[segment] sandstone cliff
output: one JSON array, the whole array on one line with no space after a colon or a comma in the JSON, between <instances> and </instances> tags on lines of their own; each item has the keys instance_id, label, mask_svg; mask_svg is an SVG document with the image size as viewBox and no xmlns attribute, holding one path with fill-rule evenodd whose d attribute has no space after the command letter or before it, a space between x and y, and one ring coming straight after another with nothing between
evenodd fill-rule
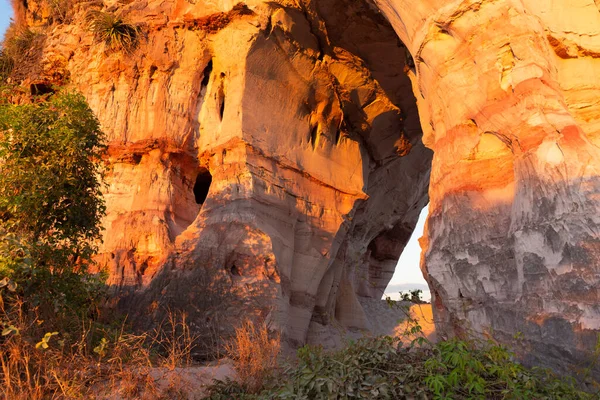
<instances>
[{"instance_id":1,"label":"sandstone cliff","mask_svg":"<svg viewBox=\"0 0 600 400\"><path fill-rule=\"evenodd\" d=\"M586 362L600 331L600 177L600 12L594 0L560 1L427 0L323 1L252 1L236 5L230 1L136 0L125 2L72 2L72 17L58 20L47 3L27 1L20 20L46 34L39 68L25 80L34 84L65 83L85 94L109 138L106 231L99 262L108 267L116 296L142 325L159 317L162 306L185 307L200 325L211 319L204 304L220 301L210 295L221 287L234 288L228 318L261 313L279 327L287 343L294 346L313 341L334 346L343 330L367 330L371 326L358 298L381 296L420 212L431 196L430 214L424 244L423 271L433 291L438 328L453 335L468 330L509 342L517 332L523 333L522 352L530 361L565 368ZM143 37L135 53L106 52L86 27L83 16L91 7L117 13L142 29Z\"/></svg>"},{"instance_id":2,"label":"sandstone cliff","mask_svg":"<svg viewBox=\"0 0 600 400\"><path fill-rule=\"evenodd\" d=\"M523 333L523 352L531 362L547 364L566 371L591 356L600 328L600 148L600 11L597 0L565 1L455 1L433 0L418 3L400 0L376 0L415 59L414 82L424 134L423 142L435 152L430 183L430 214L425 235L423 265L435 297L439 328L452 332L464 330L466 320L469 328L507 342L517 333Z\"/></svg>"}]
</instances>

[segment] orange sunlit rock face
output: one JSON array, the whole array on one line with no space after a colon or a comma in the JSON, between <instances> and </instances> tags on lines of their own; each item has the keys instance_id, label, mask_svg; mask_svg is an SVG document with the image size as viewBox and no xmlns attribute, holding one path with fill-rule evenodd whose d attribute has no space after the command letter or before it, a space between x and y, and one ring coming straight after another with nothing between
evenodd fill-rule
<instances>
[{"instance_id":1,"label":"orange sunlit rock face","mask_svg":"<svg viewBox=\"0 0 600 400\"><path fill-rule=\"evenodd\" d=\"M18 20L46 33L40 64L22 84L62 84L84 93L108 137L105 235L97 261L108 269L115 296L134 321L145 326L160 318L164 306L185 308L197 324L213 318L198 311L208 292L233 287L240 301L227 307L228 324L253 315L270 320L281 331L283 343L294 347L308 342L335 345L344 331L362 332L373 327L364 299L379 299L413 230L421 208L431 199L421 266L433 292L433 309L439 333L490 335L507 343L520 331L524 337L523 359L566 371L586 361L600 331L600 70L600 13L597 0L533 0L398 0L248 1L243 6L227 1L135 0L122 3L108 0L89 6L118 13L144 31L137 49L130 53L106 51L84 24L85 7L76 7L69 23L54 22L45 1L18 2Z\"/></svg>"},{"instance_id":2,"label":"orange sunlit rock face","mask_svg":"<svg viewBox=\"0 0 600 400\"><path fill-rule=\"evenodd\" d=\"M159 318L164 306L185 308L198 325L212 318L199 312L208 293L213 293L217 281L234 288L239 301L226 309L230 325L253 315L266 318L282 331L283 342L296 347L307 342L337 343L344 330L366 330L370 325L359 298L380 299L427 198L431 153L421 142L421 130L411 83L404 72L406 52L390 25L369 5L348 0L331 2L248 1L245 6L219 1L150 0L119 3L104 1L103 11L117 10L130 23L139 24L145 34L134 53L106 52L82 21L86 10L77 8L71 24L56 24L40 11L36 1L28 1L30 25L54 24L47 31L40 75L29 78L39 83L70 78L70 87L82 92L97 115L108 138L105 234L98 258L99 266L106 267L119 305L142 327Z\"/></svg>"},{"instance_id":3,"label":"orange sunlit rock face","mask_svg":"<svg viewBox=\"0 0 600 400\"><path fill-rule=\"evenodd\" d=\"M394 329L394 336L400 337L404 344L408 345L416 339L422 336L434 344L437 339L433 313L432 304L412 304L408 310L409 318L399 322L398 324ZM420 327L420 331L415 333L411 333L411 329L416 326Z\"/></svg>"},{"instance_id":4,"label":"orange sunlit rock face","mask_svg":"<svg viewBox=\"0 0 600 400\"><path fill-rule=\"evenodd\" d=\"M434 151L430 192L430 214L423 243L422 267L433 291L438 330L452 334L489 332L495 339L508 342L520 331L526 342L520 352L526 362L548 365L564 372L588 362L600 328L599 288L600 248L600 149L598 145L600 127L600 9L594 0L562 1L468 1L432 0L417 2L402 0L375 0L415 58L415 69L410 74L417 98L426 145Z\"/></svg>"}]
</instances>

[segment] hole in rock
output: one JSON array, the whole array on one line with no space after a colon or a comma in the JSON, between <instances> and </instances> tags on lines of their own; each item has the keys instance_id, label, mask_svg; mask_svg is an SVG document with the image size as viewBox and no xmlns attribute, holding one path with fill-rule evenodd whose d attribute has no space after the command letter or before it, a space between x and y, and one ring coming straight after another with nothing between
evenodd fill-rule
<instances>
[{"instance_id":1,"label":"hole in rock","mask_svg":"<svg viewBox=\"0 0 600 400\"><path fill-rule=\"evenodd\" d=\"M418 240L423 234L425 222L428 214L428 207L425 207L421 212L417 223L408 242L402 251L393 275L385 291L384 297L390 296L393 299L398 299L400 291L423 290L422 299L429 302L431 298L430 290L426 281L420 268L420 263L421 249Z\"/></svg>"},{"instance_id":2,"label":"hole in rock","mask_svg":"<svg viewBox=\"0 0 600 400\"><path fill-rule=\"evenodd\" d=\"M51 94L55 93L55 91L50 84L40 83L30 84L30 91L31 95L40 95Z\"/></svg>"},{"instance_id":3,"label":"hole in rock","mask_svg":"<svg viewBox=\"0 0 600 400\"><path fill-rule=\"evenodd\" d=\"M318 136L318 125L316 125L311 129L310 136L310 142L313 148L313 150L316 146L316 144Z\"/></svg>"},{"instance_id":4,"label":"hole in rock","mask_svg":"<svg viewBox=\"0 0 600 400\"><path fill-rule=\"evenodd\" d=\"M218 103L219 115L220 120L222 121L223 119L225 107L225 96L224 91L222 86L219 88L217 102Z\"/></svg>"},{"instance_id":5,"label":"hole in rock","mask_svg":"<svg viewBox=\"0 0 600 400\"><path fill-rule=\"evenodd\" d=\"M231 275L237 276L241 276L241 274L238 267L237 267L234 262L230 268L230 271Z\"/></svg>"},{"instance_id":6,"label":"hole in rock","mask_svg":"<svg viewBox=\"0 0 600 400\"><path fill-rule=\"evenodd\" d=\"M201 83L201 87L205 87L208 85L212 71L213 67L213 63L211 59L203 71L203 78Z\"/></svg>"},{"instance_id":7,"label":"hole in rock","mask_svg":"<svg viewBox=\"0 0 600 400\"><path fill-rule=\"evenodd\" d=\"M221 72L220 75L220 85L217 94L216 93L217 106L219 113L219 118L221 122L223 119L225 107L225 97L224 80L226 76L225 73Z\"/></svg>"},{"instance_id":8,"label":"hole in rock","mask_svg":"<svg viewBox=\"0 0 600 400\"><path fill-rule=\"evenodd\" d=\"M157 66L153 65L150 67L149 74L150 80L153 80L155 74L158 68Z\"/></svg>"},{"instance_id":9,"label":"hole in rock","mask_svg":"<svg viewBox=\"0 0 600 400\"><path fill-rule=\"evenodd\" d=\"M193 190L195 198L196 204L203 204L207 198L212 181L212 177L210 173L207 169L202 169L197 176L196 179Z\"/></svg>"}]
</instances>

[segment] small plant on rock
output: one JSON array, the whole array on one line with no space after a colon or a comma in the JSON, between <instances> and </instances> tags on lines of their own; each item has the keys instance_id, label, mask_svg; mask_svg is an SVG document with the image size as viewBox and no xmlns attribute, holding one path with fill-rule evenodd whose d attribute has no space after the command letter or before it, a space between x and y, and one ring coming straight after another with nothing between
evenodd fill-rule
<instances>
[{"instance_id":1,"label":"small plant on rock","mask_svg":"<svg viewBox=\"0 0 600 400\"><path fill-rule=\"evenodd\" d=\"M135 25L128 23L118 14L95 10L89 12L86 17L90 29L95 37L95 41L105 45L106 50L113 51L123 51L128 53L133 51L137 47L141 34L139 27Z\"/></svg>"}]
</instances>

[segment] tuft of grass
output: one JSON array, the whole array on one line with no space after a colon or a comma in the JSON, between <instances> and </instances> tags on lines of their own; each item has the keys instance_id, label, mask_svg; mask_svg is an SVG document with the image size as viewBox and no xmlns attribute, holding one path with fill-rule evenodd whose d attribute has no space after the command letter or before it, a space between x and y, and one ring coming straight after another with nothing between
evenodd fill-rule
<instances>
[{"instance_id":1,"label":"tuft of grass","mask_svg":"<svg viewBox=\"0 0 600 400\"><path fill-rule=\"evenodd\" d=\"M19 25L25 24L26 20L27 14L26 2L23 0L11 0L10 2L14 13L13 17L16 23Z\"/></svg>"},{"instance_id":2,"label":"tuft of grass","mask_svg":"<svg viewBox=\"0 0 600 400\"><path fill-rule=\"evenodd\" d=\"M108 51L122 51L129 53L136 49L140 39L141 33L139 26L128 23L118 14L94 10L87 13L86 18L89 28L94 35L96 43L103 43Z\"/></svg>"},{"instance_id":3,"label":"tuft of grass","mask_svg":"<svg viewBox=\"0 0 600 400\"><path fill-rule=\"evenodd\" d=\"M41 35L27 27L17 27L13 25L8 29L6 36L7 36L4 45L4 51L10 56L14 58L28 53L34 47L35 39Z\"/></svg>"},{"instance_id":4,"label":"tuft of grass","mask_svg":"<svg viewBox=\"0 0 600 400\"><path fill-rule=\"evenodd\" d=\"M0 49L0 82L6 81L10 76L14 68L14 62L13 58L9 56L7 52L3 49Z\"/></svg>"},{"instance_id":5,"label":"tuft of grass","mask_svg":"<svg viewBox=\"0 0 600 400\"><path fill-rule=\"evenodd\" d=\"M270 334L268 326L265 322L256 325L249 320L245 320L240 327L236 328L234 338L226 347L227 353L234 361L234 368L241 385L248 393L256 393L261 390L266 382L277 367L277 359L280 348L280 338L278 334L274 336Z\"/></svg>"},{"instance_id":6,"label":"tuft of grass","mask_svg":"<svg viewBox=\"0 0 600 400\"><path fill-rule=\"evenodd\" d=\"M0 50L0 82L5 82L10 78L17 81L23 80L27 77L35 76L40 71L40 62L42 55L45 36L27 27L19 26L13 23L6 32L4 41Z\"/></svg>"},{"instance_id":7,"label":"tuft of grass","mask_svg":"<svg viewBox=\"0 0 600 400\"><path fill-rule=\"evenodd\" d=\"M163 358L163 365L171 371L178 367L184 367L192 364L192 354L197 345L199 337L191 332L187 314L182 311L175 311L168 309L166 318L154 331L152 345L159 350Z\"/></svg>"}]
</instances>

